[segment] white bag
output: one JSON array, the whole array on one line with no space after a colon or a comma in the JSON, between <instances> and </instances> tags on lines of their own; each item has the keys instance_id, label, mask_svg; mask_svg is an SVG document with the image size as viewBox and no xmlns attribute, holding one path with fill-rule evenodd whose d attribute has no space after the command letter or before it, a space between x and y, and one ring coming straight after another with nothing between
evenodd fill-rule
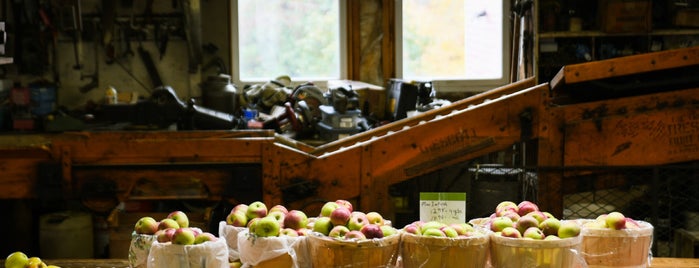
<instances>
[{"instance_id":1,"label":"white bag","mask_svg":"<svg viewBox=\"0 0 699 268\"><path fill-rule=\"evenodd\" d=\"M139 234L132 232L129 250L128 255L129 263L131 268L145 268L147 265L147 261L150 249L153 242L157 240L157 237L154 235L149 235Z\"/></svg>"},{"instance_id":2,"label":"white bag","mask_svg":"<svg viewBox=\"0 0 699 268\"><path fill-rule=\"evenodd\" d=\"M253 237L247 230L238 233L238 247L241 261L245 267L256 266L262 262L282 256L284 254L289 254L293 262L291 267L296 268L305 268L311 266L310 255L308 251L307 240L305 236L291 237L293 236L265 237Z\"/></svg>"},{"instance_id":3,"label":"white bag","mask_svg":"<svg viewBox=\"0 0 699 268\"><path fill-rule=\"evenodd\" d=\"M227 244L229 253L229 261L233 262L240 259L240 254L238 248L238 233L247 230L247 227L239 227L228 225L226 221L221 221L219 224L219 237L225 240Z\"/></svg>"},{"instance_id":4,"label":"white bag","mask_svg":"<svg viewBox=\"0 0 699 268\"><path fill-rule=\"evenodd\" d=\"M211 241L195 245L181 245L169 243L160 243L156 241L151 245L150 252L148 256L148 268L229 268L228 249L225 239L220 238L215 241Z\"/></svg>"}]
</instances>

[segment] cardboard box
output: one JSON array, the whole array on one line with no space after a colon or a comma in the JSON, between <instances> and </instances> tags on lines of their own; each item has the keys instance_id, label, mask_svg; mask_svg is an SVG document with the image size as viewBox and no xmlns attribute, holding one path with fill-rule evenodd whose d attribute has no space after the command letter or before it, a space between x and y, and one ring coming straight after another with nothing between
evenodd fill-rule
<instances>
[{"instance_id":1,"label":"cardboard box","mask_svg":"<svg viewBox=\"0 0 699 268\"><path fill-rule=\"evenodd\" d=\"M600 27L601 31L609 33L644 33L652 30L652 2L649 0L598 0L598 12L600 23Z\"/></svg>"}]
</instances>

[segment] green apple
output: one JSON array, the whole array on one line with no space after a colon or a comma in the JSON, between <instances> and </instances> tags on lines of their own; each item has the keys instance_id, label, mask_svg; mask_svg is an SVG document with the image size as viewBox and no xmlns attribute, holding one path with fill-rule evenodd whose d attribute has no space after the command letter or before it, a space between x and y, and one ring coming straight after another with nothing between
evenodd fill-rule
<instances>
[{"instance_id":1,"label":"green apple","mask_svg":"<svg viewBox=\"0 0 699 268\"><path fill-rule=\"evenodd\" d=\"M177 229L182 227L173 219L167 218L162 220L158 223L158 230L164 230L170 228L172 228ZM183 227L181 228L185 228L187 227Z\"/></svg>"},{"instance_id":2,"label":"green apple","mask_svg":"<svg viewBox=\"0 0 699 268\"><path fill-rule=\"evenodd\" d=\"M321 208L320 216L323 217L330 217L331 213L341 205L336 202L334 202L328 201L330 202L326 202Z\"/></svg>"},{"instance_id":3,"label":"green apple","mask_svg":"<svg viewBox=\"0 0 699 268\"><path fill-rule=\"evenodd\" d=\"M522 236L521 234L516 228L512 227L506 227L501 230L500 235L504 237L517 238L521 238Z\"/></svg>"},{"instance_id":4,"label":"green apple","mask_svg":"<svg viewBox=\"0 0 699 268\"><path fill-rule=\"evenodd\" d=\"M184 245L190 245L194 244L195 238L196 236L194 232L189 228L178 228L174 233L172 238L172 242L173 244Z\"/></svg>"},{"instance_id":5,"label":"green apple","mask_svg":"<svg viewBox=\"0 0 699 268\"><path fill-rule=\"evenodd\" d=\"M380 213L373 211L371 212L366 213L366 216L369 222L370 223L378 225L382 225L386 222L385 221L383 217Z\"/></svg>"},{"instance_id":6,"label":"green apple","mask_svg":"<svg viewBox=\"0 0 699 268\"><path fill-rule=\"evenodd\" d=\"M134 227L134 231L138 234L153 235L158 229L159 222L154 219L154 218L146 216L139 219L136 223Z\"/></svg>"},{"instance_id":7,"label":"green apple","mask_svg":"<svg viewBox=\"0 0 699 268\"><path fill-rule=\"evenodd\" d=\"M496 207L495 212L496 216L502 216L502 214L506 211L512 211L517 212L518 207L517 204L511 201L501 201Z\"/></svg>"},{"instance_id":8,"label":"green apple","mask_svg":"<svg viewBox=\"0 0 699 268\"><path fill-rule=\"evenodd\" d=\"M615 211L608 214L605 219L606 224L608 228L617 230L624 229L626 226L626 218L622 213L618 212Z\"/></svg>"},{"instance_id":9,"label":"green apple","mask_svg":"<svg viewBox=\"0 0 699 268\"><path fill-rule=\"evenodd\" d=\"M510 218L503 216L499 216L501 217L496 217L492 219L490 223L490 227L491 231L496 232L501 232L504 228L509 227L514 227L514 222Z\"/></svg>"},{"instance_id":10,"label":"green apple","mask_svg":"<svg viewBox=\"0 0 699 268\"><path fill-rule=\"evenodd\" d=\"M523 234L528 228L533 227L537 227L537 229L539 225L539 221L531 215L528 214L523 216L518 220L516 221L514 225L517 230L521 233Z\"/></svg>"},{"instance_id":11,"label":"green apple","mask_svg":"<svg viewBox=\"0 0 699 268\"><path fill-rule=\"evenodd\" d=\"M316 219L313 225L313 231L316 232L320 233L327 236L332 228L333 228L333 226L329 217L322 216L317 218Z\"/></svg>"},{"instance_id":12,"label":"green apple","mask_svg":"<svg viewBox=\"0 0 699 268\"><path fill-rule=\"evenodd\" d=\"M397 233L397 229L391 226L387 225L381 225L380 228L381 229L383 233L383 237L386 237Z\"/></svg>"},{"instance_id":13,"label":"green apple","mask_svg":"<svg viewBox=\"0 0 699 268\"><path fill-rule=\"evenodd\" d=\"M537 227L531 227L527 229L522 233L522 237L536 240L543 240L545 237L545 235L542 230Z\"/></svg>"},{"instance_id":14,"label":"green apple","mask_svg":"<svg viewBox=\"0 0 699 268\"><path fill-rule=\"evenodd\" d=\"M437 228L429 228L431 229L427 229L423 232L422 233L423 236L440 237L447 237L445 233L441 230Z\"/></svg>"},{"instance_id":15,"label":"green apple","mask_svg":"<svg viewBox=\"0 0 699 268\"><path fill-rule=\"evenodd\" d=\"M331 237L339 239L344 239L344 236L350 231L346 226L342 225L337 225L333 227L328 234L329 237Z\"/></svg>"},{"instance_id":16,"label":"green apple","mask_svg":"<svg viewBox=\"0 0 699 268\"><path fill-rule=\"evenodd\" d=\"M361 232L362 231L357 230L352 230L345 234L345 239L350 240L363 240L368 238Z\"/></svg>"},{"instance_id":17,"label":"green apple","mask_svg":"<svg viewBox=\"0 0 699 268\"><path fill-rule=\"evenodd\" d=\"M169 213L167 217L167 218L175 220L178 223L179 227L189 227L189 220L187 215L182 211L174 211L170 213Z\"/></svg>"},{"instance_id":18,"label":"green apple","mask_svg":"<svg viewBox=\"0 0 699 268\"><path fill-rule=\"evenodd\" d=\"M573 221L562 221L558 231L558 237L562 238L562 239L566 238L575 237L579 235L581 230L580 226L575 222Z\"/></svg>"},{"instance_id":19,"label":"green apple","mask_svg":"<svg viewBox=\"0 0 699 268\"><path fill-rule=\"evenodd\" d=\"M560 227L560 222L558 219L554 218L548 218L539 224L539 228L542 230L544 234L548 236L551 235L556 235L558 234L558 230Z\"/></svg>"},{"instance_id":20,"label":"green apple","mask_svg":"<svg viewBox=\"0 0 699 268\"><path fill-rule=\"evenodd\" d=\"M266 205L263 202L259 201L254 201L249 205L246 211L246 215L248 219L257 218L261 218L266 216L268 212Z\"/></svg>"},{"instance_id":21,"label":"green apple","mask_svg":"<svg viewBox=\"0 0 699 268\"><path fill-rule=\"evenodd\" d=\"M280 231L279 237L280 236L286 236L295 237L300 236L299 232L297 230L290 228L282 228Z\"/></svg>"},{"instance_id":22,"label":"green apple","mask_svg":"<svg viewBox=\"0 0 699 268\"><path fill-rule=\"evenodd\" d=\"M194 240L193 244L203 244L201 243L212 241L210 242L215 242L218 238L211 233L207 232L203 232L195 236L195 240Z\"/></svg>"},{"instance_id":23,"label":"green apple","mask_svg":"<svg viewBox=\"0 0 699 268\"><path fill-rule=\"evenodd\" d=\"M226 223L233 226L240 227L244 227L247 225L248 221L245 211L237 210L239 211L234 211L227 216L226 219Z\"/></svg>"},{"instance_id":24,"label":"green apple","mask_svg":"<svg viewBox=\"0 0 699 268\"><path fill-rule=\"evenodd\" d=\"M255 230L254 234L259 237L271 237L278 236L280 232L281 228L279 221L275 218L271 216L267 216L260 219L256 224Z\"/></svg>"},{"instance_id":25,"label":"green apple","mask_svg":"<svg viewBox=\"0 0 699 268\"><path fill-rule=\"evenodd\" d=\"M460 235L465 235L471 232L475 231L475 230L472 225L471 225L468 223L459 222L461 223L454 223L448 224Z\"/></svg>"},{"instance_id":26,"label":"green apple","mask_svg":"<svg viewBox=\"0 0 699 268\"><path fill-rule=\"evenodd\" d=\"M37 257L31 257L28 259L28 263L26 267L27 268L46 268L46 265L41 258Z\"/></svg>"},{"instance_id":27,"label":"green apple","mask_svg":"<svg viewBox=\"0 0 699 268\"><path fill-rule=\"evenodd\" d=\"M420 233L424 234L427 230L432 229L440 229L445 226L446 226L446 224L436 221L430 221L425 223L420 226Z\"/></svg>"},{"instance_id":28,"label":"green apple","mask_svg":"<svg viewBox=\"0 0 699 268\"><path fill-rule=\"evenodd\" d=\"M24 253L19 251L9 254L8 256L5 260L5 268L24 268L28 265L29 259L29 257Z\"/></svg>"},{"instance_id":29,"label":"green apple","mask_svg":"<svg viewBox=\"0 0 699 268\"><path fill-rule=\"evenodd\" d=\"M458 232L452 227L447 225L440 228L441 231L448 237L454 238L459 236Z\"/></svg>"},{"instance_id":30,"label":"green apple","mask_svg":"<svg viewBox=\"0 0 699 268\"><path fill-rule=\"evenodd\" d=\"M359 230L365 225L369 223L365 213L360 211L353 211L350 216L350 218L347 224L348 228L351 230Z\"/></svg>"}]
</instances>

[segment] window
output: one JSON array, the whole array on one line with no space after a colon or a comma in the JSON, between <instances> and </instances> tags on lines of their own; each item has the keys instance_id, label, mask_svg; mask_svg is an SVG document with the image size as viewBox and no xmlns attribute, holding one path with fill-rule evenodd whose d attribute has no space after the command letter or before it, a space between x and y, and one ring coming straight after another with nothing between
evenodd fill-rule
<instances>
[{"instance_id":1,"label":"window","mask_svg":"<svg viewBox=\"0 0 699 268\"><path fill-rule=\"evenodd\" d=\"M232 75L236 83L266 82L280 75L288 75L296 82L319 81L345 78L346 72L345 1L311 0L237 0L232 3L233 24L232 28L233 62Z\"/></svg>"},{"instance_id":2,"label":"window","mask_svg":"<svg viewBox=\"0 0 699 268\"><path fill-rule=\"evenodd\" d=\"M505 16L509 10L504 0L403 0L396 3L396 41L397 75L403 79L434 82L435 89L439 91L462 91L466 88L482 90L509 83L509 17Z\"/></svg>"}]
</instances>

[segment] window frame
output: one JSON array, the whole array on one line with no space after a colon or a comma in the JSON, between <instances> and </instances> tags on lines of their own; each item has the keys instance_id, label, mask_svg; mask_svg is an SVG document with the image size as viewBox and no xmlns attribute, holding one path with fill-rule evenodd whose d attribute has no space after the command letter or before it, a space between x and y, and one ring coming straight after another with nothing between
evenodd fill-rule
<instances>
[{"instance_id":1,"label":"window frame","mask_svg":"<svg viewBox=\"0 0 699 268\"><path fill-rule=\"evenodd\" d=\"M311 78L309 79L299 80L292 77L292 87L309 81L313 82L317 85L322 86L326 84L328 80L334 80L347 79L348 75L349 57L349 50L347 42L348 38L347 27L347 21L348 11L347 0L337 0L339 3L339 38L340 60L339 65L340 77L332 79ZM265 81L247 80L241 80L240 73L240 58L238 22L238 0L232 0L229 6L231 16L229 21L230 29L231 67L230 74L232 83L241 85L265 83L279 75L285 74L274 74Z\"/></svg>"},{"instance_id":2,"label":"window frame","mask_svg":"<svg viewBox=\"0 0 699 268\"><path fill-rule=\"evenodd\" d=\"M441 79L431 80L435 89L440 92L480 92L488 90L494 87L504 85L510 83L511 56L512 37L511 34L512 29L511 24L511 9L508 0L502 0L503 10L502 21L503 25L502 38L503 42L502 51L502 58L503 76L499 79L460 80L456 79ZM396 78L403 79L403 67L402 57L403 53L402 24L403 19L402 12L402 0L395 0L395 30L395 68Z\"/></svg>"}]
</instances>

